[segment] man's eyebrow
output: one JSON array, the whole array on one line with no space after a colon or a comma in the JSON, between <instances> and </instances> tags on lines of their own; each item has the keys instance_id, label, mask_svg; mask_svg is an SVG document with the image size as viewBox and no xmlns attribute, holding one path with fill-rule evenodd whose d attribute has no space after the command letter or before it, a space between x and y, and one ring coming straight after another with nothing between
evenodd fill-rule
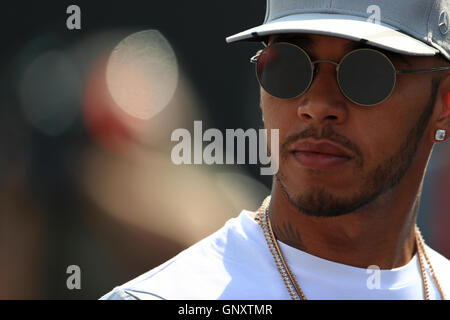
<instances>
[{"instance_id":1,"label":"man's eyebrow","mask_svg":"<svg viewBox=\"0 0 450 320\"><path fill-rule=\"evenodd\" d=\"M409 66L412 66L410 61L402 54L379 48L372 45L368 44L366 40L361 40L360 42L354 41L349 42L344 45L344 49L350 51L367 48L377 50L381 52L387 56L391 59L403 62ZM275 38L272 43L286 42L294 44L304 49L310 50L313 46L315 41L307 35L281 35Z\"/></svg>"}]
</instances>

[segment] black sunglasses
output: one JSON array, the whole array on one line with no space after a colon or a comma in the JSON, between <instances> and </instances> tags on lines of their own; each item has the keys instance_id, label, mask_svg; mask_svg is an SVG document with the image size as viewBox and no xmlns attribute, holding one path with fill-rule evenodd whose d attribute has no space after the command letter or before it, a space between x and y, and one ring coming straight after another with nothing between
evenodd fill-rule
<instances>
[{"instance_id":1,"label":"black sunglasses","mask_svg":"<svg viewBox=\"0 0 450 320\"><path fill-rule=\"evenodd\" d=\"M405 71L396 69L391 61L386 55L379 51L367 48L359 49L349 52L339 63L329 60L322 60L312 61L306 51L294 44L285 42L280 42L269 45L249 60L256 65L256 73L259 83L266 92L275 97L282 99L290 99L298 97L305 93L311 85L317 70L315 65L319 63L331 63L336 65L337 79L340 89L344 96L354 103L363 106L372 106L382 103L390 97L394 90L396 83L397 74L411 74L450 70L450 66L437 68Z\"/></svg>"}]
</instances>

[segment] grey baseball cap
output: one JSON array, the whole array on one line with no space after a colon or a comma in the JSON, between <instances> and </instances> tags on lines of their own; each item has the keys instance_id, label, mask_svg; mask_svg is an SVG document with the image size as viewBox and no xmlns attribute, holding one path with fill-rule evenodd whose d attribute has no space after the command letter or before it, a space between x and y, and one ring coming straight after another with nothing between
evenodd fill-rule
<instances>
[{"instance_id":1,"label":"grey baseball cap","mask_svg":"<svg viewBox=\"0 0 450 320\"><path fill-rule=\"evenodd\" d=\"M449 18L450 0L267 0L266 14L264 24L225 38L228 43L247 40L265 41L269 35L287 33L308 33L334 36L356 41L360 41L373 46L407 55L424 56L432 56L440 53L450 61L450 43Z\"/></svg>"}]
</instances>

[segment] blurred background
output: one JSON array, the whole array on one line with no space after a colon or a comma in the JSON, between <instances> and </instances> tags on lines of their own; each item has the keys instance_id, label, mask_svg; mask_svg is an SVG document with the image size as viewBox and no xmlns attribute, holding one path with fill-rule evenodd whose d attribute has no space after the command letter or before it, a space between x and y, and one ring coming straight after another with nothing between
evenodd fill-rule
<instances>
[{"instance_id":1,"label":"blurred background","mask_svg":"<svg viewBox=\"0 0 450 320\"><path fill-rule=\"evenodd\" d=\"M222 226L229 218L237 216L242 209L256 210L269 191L272 177L261 176L259 165L173 165L170 152L176 143L171 141L171 133L178 128L186 128L193 134L193 120L202 120L203 129L258 129L262 126L257 83L249 59L262 45L255 43L227 45L224 37L262 23L265 11L265 0L227 1L180 1L174 2L129 0L125 2L90 1L27 2L16 1L4 6L0 26L2 45L0 60L0 299L97 299L115 287L155 267ZM448 143L435 148L424 185L419 223L427 243L450 258L450 196L450 147ZM69 290L66 285L67 267L75 264L81 269L81 289ZM65 12L74 3L81 9L81 29L68 29L66 23L72 13Z\"/></svg>"}]
</instances>

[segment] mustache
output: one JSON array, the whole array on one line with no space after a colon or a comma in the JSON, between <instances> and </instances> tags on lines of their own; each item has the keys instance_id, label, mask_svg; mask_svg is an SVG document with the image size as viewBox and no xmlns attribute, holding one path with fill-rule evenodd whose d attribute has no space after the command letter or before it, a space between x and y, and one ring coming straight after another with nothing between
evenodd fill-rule
<instances>
[{"instance_id":1,"label":"mustache","mask_svg":"<svg viewBox=\"0 0 450 320\"><path fill-rule=\"evenodd\" d=\"M346 137L335 132L331 126L325 126L321 132L316 128L312 124L306 129L298 133L289 136L285 138L282 144L280 149L282 156L286 156L289 152L289 147L293 144L301 140L309 138L322 139L326 139L340 145L348 150L352 151L359 159L362 159L362 153L360 148L354 143Z\"/></svg>"}]
</instances>

